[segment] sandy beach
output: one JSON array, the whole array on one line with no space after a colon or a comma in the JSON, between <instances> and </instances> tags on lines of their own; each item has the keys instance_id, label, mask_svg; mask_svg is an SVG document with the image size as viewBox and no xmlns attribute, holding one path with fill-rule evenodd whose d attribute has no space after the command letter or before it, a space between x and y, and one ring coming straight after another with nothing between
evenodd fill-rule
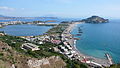
<instances>
[{"instance_id":1,"label":"sandy beach","mask_svg":"<svg viewBox=\"0 0 120 68\"><path fill-rule=\"evenodd\" d=\"M70 39L67 39L67 41L72 47L72 48L76 53L79 57L80 61L82 61L84 59L89 59L90 62L87 62L91 64L92 62L96 62L94 63L102 66L110 66L110 64L108 60L106 59L94 58L96 57L89 56L82 53L76 48L76 44L77 40L75 40L71 33L72 29L78 24L82 24L82 22L74 22L76 23L69 24L68 28L65 29L62 36L62 40L66 40L66 36L67 38L69 35Z\"/></svg>"}]
</instances>

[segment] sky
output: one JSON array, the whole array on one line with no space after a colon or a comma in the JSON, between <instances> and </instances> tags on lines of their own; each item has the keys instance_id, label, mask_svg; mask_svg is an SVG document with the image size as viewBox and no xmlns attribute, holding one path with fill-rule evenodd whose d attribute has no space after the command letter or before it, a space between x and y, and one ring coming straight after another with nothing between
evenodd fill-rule
<instances>
[{"instance_id":1,"label":"sky","mask_svg":"<svg viewBox=\"0 0 120 68\"><path fill-rule=\"evenodd\" d=\"M30 17L39 16L53 16L64 17L75 18L88 17L94 15L110 18L119 18L120 20L120 0L0 0L0 15L13 16L28 16L26 17L32 16Z\"/></svg>"}]
</instances>

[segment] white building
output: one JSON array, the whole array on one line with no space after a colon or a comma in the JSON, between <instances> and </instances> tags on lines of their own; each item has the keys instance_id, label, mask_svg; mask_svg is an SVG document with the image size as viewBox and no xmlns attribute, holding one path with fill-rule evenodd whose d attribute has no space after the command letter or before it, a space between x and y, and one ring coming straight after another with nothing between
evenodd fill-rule
<instances>
[{"instance_id":1,"label":"white building","mask_svg":"<svg viewBox=\"0 0 120 68\"><path fill-rule=\"evenodd\" d=\"M38 48L40 47L31 43L25 43L21 45L23 46L21 48L26 50L30 50L34 51L37 50L41 50Z\"/></svg>"}]
</instances>

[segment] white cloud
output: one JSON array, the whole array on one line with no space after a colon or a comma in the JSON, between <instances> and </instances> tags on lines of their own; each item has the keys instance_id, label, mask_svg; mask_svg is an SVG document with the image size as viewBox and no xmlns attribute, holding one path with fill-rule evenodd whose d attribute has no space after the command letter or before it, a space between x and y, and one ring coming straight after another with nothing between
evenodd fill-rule
<instances>
[{"instance_id":1,"label":"white cloud","mask_svg":"<svg viewBox=\"0 0 120 68\"><path fill-rule=\"evenodd\" d=\"M4 6L0 6L0 10L9 10L7 11L15 10L15 8L12 8Z\"/></svg>"}]
</instances>

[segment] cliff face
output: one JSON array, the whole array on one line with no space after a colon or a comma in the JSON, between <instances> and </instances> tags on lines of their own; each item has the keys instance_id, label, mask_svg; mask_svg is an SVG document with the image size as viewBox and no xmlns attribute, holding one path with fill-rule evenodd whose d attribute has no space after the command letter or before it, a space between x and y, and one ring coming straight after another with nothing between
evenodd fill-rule
<instances>
[{"instance_id":1,"label":"cliff face","mask_svg":"<svg viewBox=\"0 0 120 68\"><path fill-rule=\"evenodd\" d=\"M102 18L98 16L93 16L91 17L90 17L86 19L81 20L81 22L90 23L106 23L110 21L107 19Z\"/></svg>"}]
</instances>

